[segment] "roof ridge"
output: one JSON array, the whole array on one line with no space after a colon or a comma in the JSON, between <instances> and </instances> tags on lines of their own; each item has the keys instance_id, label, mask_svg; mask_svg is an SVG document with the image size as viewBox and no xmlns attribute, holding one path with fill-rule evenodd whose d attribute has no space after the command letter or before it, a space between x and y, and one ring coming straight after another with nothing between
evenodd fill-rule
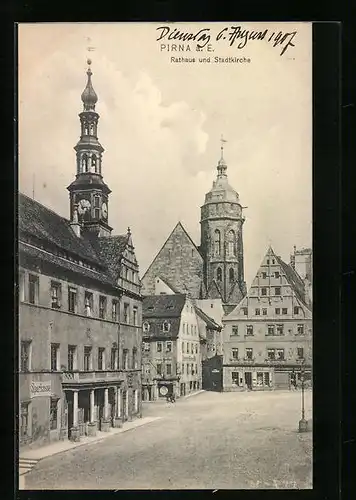
<instances>
[{"instance_id":1,"label":"roof ridge","mask_svg":"<svg viewBox=\"0 0 356 500\"><path fill-rule=\"evenodd\" d=\"M35 203L39 205L58 217L64 220L65 222L70 223L70 220L67 218L59 214L52 209L37 200L34 199L24 193L20 192L19 191L19 195L29 200L33 203Z\"/></svg>"}]
</instances>

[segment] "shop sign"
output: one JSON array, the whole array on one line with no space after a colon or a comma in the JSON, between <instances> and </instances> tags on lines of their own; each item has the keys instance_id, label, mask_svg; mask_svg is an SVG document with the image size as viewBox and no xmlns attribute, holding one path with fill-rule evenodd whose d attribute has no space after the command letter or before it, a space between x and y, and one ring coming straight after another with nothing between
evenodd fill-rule
<instances>
[{"instance_id":1,"label":"shop sign","mask_svg":"<svg viewBox=\"0 0 356 500\"><path fill-rule=\"evenodd\" d=\"M161 386L159 390L160 394L163 396L167 395L168 391L168 388L165 386Z\"/></svg>"},{"instance_id":2,"label":"shop sign","mask_svg":"<svg viewBox=\"0 0 356 500\"><path fill-rule=\"evenodd\" d=\"M32 381L30 384L30 394L31 398L42 396L51 396L52 391L51 382L51 381L44 382L40 381Z\"/></svg>"}]
</instances>

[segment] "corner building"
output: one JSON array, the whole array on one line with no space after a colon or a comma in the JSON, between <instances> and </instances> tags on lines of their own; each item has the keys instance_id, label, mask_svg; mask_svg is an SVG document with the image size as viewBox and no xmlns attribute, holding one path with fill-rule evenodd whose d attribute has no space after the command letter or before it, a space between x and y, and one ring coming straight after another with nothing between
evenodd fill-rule
<instances>
[{"instance_id":1,"label":"corner building","mask_svg":"<svg viewBox=\"0 0 356 500\"><path fill-rule=\"evenodd\" d=\"M225 391L287 389L299 382L302 364L305 371L305 378L311 383L312 373L312 313L306 289L302 279L292 266L285 263L270 247L267 252L247 294L233 311L223 318L224 330L223 386Z\"/></svg>"},{"instance_id":2,"label":"corner building","mask_svg":"<svg viewBox=\"0 0 356 500\"><path fill-rule=\"evenodd\" d=\"M102 157L104 150L98 140L98 114L95 109L97 98L91 80L92 74L90 67L87 72L87 84L82 94L83 110L80 114L80 139L75 148L77 157L76 177L68 188L70 195L70 220L65 218L23 194L19 195L19 384L20 393L19 420L20 447L35 447L60 439L80 440L83 435L91 435L122 425L125 421L141 416L141 357L142 335L142 301L139 268L136 258L130 229L123 235L113 235L108 220L110 190L103 180Z\"/></svg>"}]
</instances>

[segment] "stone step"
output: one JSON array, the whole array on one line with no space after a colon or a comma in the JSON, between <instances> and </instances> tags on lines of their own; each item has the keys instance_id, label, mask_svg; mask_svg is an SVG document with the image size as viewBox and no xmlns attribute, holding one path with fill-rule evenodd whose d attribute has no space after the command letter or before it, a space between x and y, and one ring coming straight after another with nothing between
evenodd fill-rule
<instances>
[{"instance_id":1,"label":"stone step","mask_svg":"<svg viewBox=\"0 0 356 500\"><path fill-rule=\"evenodd\" d=\"M38 460L36 459L23 458L19 458L19 466L33 466L37 464Z\"/></svg>"}]
</instances>

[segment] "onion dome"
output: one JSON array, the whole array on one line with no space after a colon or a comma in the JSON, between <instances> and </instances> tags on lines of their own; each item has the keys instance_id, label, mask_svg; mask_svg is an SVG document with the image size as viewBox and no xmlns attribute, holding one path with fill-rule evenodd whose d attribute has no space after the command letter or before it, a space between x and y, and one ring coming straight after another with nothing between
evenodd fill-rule
<instances>
[{"instance_id":1,"label":"onion dome","mask_svg":"<svg viewBox=\"0 0 356 500\"><path fill-rule=\"evenodd\" d=\"M84 106L84 111L96 110L95 109L95 105L98 100L98 97L92 85L91 79L92 73L91 68L90 70L91 61L89 58L87 62L89 67L88 66L87 75L88 77L87 84L81 96Z\"/></svg>"}]
</instances>

